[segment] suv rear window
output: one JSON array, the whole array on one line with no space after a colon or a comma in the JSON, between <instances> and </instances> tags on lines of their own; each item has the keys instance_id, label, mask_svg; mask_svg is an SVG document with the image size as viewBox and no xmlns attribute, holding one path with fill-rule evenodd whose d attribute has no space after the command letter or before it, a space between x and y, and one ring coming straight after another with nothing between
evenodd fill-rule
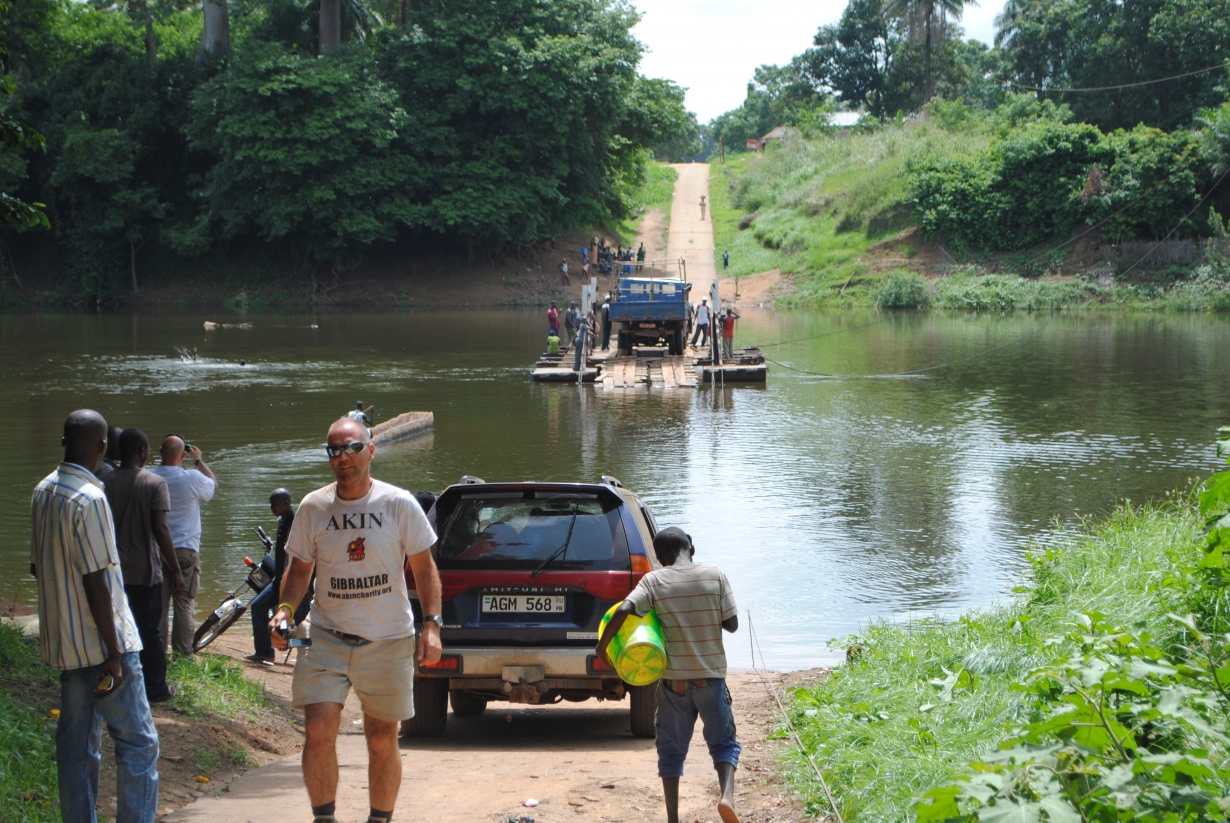
<instances>
[{"instance_id":1,"label":"suv rear window","mask_svg":"<svg viewBox=\"0 0 1230 823\"><path fill-rule=\"evenodd\" d=\"M547 493L539 492L461 494L441 528L436 560L441 570L533 570L554 554L543 570L626 570L630 568L629 551L621 517L619 500L605 495Z\"/></svg>"}]
</instances>

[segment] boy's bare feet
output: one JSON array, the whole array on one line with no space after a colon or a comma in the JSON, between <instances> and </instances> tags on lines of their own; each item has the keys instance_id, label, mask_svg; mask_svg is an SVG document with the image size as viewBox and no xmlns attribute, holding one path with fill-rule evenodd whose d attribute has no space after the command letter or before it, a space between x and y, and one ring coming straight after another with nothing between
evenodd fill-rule
<instances>
[{"instance_id":1,"label":"boy's bare feet","mask_svg":"<svg viewBox=\"0 0 1230 823\"><path fill-rule=\"evenodd\" d=\"M736 769L734 765L726 763L715 764L722 796L717 807L723 823L739 823L739 819L734 807L734 777Z\"/></svg>"}]
</instances>

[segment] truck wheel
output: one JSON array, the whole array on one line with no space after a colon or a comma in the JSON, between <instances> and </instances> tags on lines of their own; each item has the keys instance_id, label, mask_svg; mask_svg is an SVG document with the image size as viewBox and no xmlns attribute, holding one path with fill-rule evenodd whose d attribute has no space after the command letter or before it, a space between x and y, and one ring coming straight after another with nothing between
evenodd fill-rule
<instances>
[{"instance_id":1,"label":"truck wheel","mask_svg":"<svg viewBox=\"0 0 1230 823\"><path fill-rule=\"evenodd\" d=\"M401 736L412 738L437 737L444 735L447 722L448 693L448 678L423 678L415 677L413 687L414 717L401 721Z\"/></svg>"},{"instance_id":2,"label":"truck wheel","mask_svg":"<svg viewBox=\"0 0 1230 823\"><path fill-rule=\"evenodd\" d=\"M658 685L655 683L647 686L632 686L628 688L630 699L631 730L634 737L643 738L653 738L655 734L655 718L657 706L657 691Z\"/></svg>"},{"instance_id":3,"label":"truck wheel","mask_svg":"<svg viewBox=\"0 0 1230 823\"><path fill-rule=\"evenodd\" d=\"M674 331L672 338L673 342L673 354L678 355L683 355L685 351L685 331L681 329Z\"/></svg>"},{"instance_id":4,"label":"truck wheel","mask_svg":"<svg viewBox=\"0 0 1230 823\"><path fill-rule=\"evenodd\" d=\"M468 692L452 691L449 696L453 712L460 717L477 716L483 713L487 707L488 703L487 699L480 697Z\"/></svg>"},{"instance_id":5,"label":"truck wheel","mask_svg":"<svg viewBox=\"0 0 1230 823\"><path fill-rule=\"evenodd\" d=\"M632 356L632 348L631 335L625 331L619 331L617 341L617 350L619 355L628 356Z\"/></svg>"}]
</instances>

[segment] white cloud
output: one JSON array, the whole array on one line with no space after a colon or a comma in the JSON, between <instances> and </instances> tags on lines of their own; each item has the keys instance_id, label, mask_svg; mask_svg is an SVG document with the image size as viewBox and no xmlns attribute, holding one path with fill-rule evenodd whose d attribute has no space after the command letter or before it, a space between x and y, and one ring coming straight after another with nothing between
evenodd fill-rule
<instances>
[{"instance_id":1,"label":"white cloud","mask_svg":"<svg viewBox=\"0 0 1230 823\"><path fill-rule=\"evenodd\" d=\"M645 76L669 78L688 89L687 104L703 123L741 103L755 68L763 64L783 64L810 46L817 27L838 20L846 4L844 0L747 0L738 3L733 0L634 0L643 17L634 34L649 47L640 67ZM1002 8L1004 0L985 0L981 7L968 7L963 21L968 35L990 43L994 35L993 18Z\"/></svg>"}]
</instances>

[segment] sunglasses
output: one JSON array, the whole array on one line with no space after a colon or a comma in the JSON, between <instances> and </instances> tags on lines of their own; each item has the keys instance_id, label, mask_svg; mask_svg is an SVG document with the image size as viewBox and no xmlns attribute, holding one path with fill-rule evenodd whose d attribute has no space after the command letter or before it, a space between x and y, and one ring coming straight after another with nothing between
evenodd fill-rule
<instances>
[{"instance_id":1,"label":"sunglasses","mask_svg":"<svg viewBox=\"0 0 1230 823\"><path fill-rule=\"evenodd\" d=\"M361 441L353 441L340 445L336 445L326 444L325 450L329 458L334 458L339 456L344 453L353 455L358 453L364 449L368 444Z\"/></svg>"}]
</instances>

